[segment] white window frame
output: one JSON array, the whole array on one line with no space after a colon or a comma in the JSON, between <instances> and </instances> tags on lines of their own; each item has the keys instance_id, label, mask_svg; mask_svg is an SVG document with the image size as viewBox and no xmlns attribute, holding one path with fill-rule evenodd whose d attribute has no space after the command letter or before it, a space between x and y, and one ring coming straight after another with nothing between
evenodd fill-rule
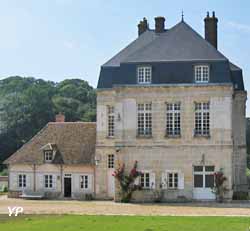
<instances>
[{"instance_id":1,"label":"white window frame","mask_svg":"<svg viewBox=\"0 0 250 231\"><path fill-rule=\"evenodd\" d=\"M209 165L203 166L205 165L201 166L203 165L197 165L195 166L193 166L193 177L193 179L195 175L199 175L202 176L203 182L202 187L195 187L194 180L193 181L193 188L198 189L196 188L201 188L206 189L211 187L206 187L206 176L209 175L214 175L215 172L215 166L213 165ZM202 171L198 171L194 169L195 167L199 167L197 166L201 167L202 167ZM214 169L213 171L210 171L206 170L206 167L213 167ZM215 176L214 178L214 185L215 183Z\"/></svg>"},{"instance_id":2,"label":"white window frame","mask_svg":"<svg viewBox=\"0 0 250 231\"><path fill-rule=\"evenodd\" d=\"M53 179L53 175L49 174L45 174L44 177L44 187L47 189L53 189L54 185Z\"/></svg>"},{"instance_id":3,"label":"white window frame","mask_svg":"<svg viewBox=\"0 0 250 231\"><path fill-rule=\"evenodd\" d=\"M140 136L152 136L152 103L138 103L137 106L137 135Z\"/></svg>"},{"instance_id":4,"label":"white window frame","mask_svg":"<svg viewBox=\"0 0 250 231\"><path fill-rule=\"evenodd\" d=\"M83 174L85 175L81 175L80 178L80 189L84 190L88 190L89 189L90 177L89 175Z\"/></svg>"},{"instance_id":5,"label":"white window frame","mask_svg":"<svg viewBox=\"0 0 250 231\"><path fill-rule=\"evenodd\" d=\"M198 83L208 83L210 78L210 69L209 65L196 65L194 69L195 69L195 82Z\"/></svg>"},{"instance_id":6,"label":"white window frame","mask_svg":"<svg viewBox=\"0 0 250 231\"><path fill-rule=\"evenodd\" d=\"M114 167L115 162L115 158L114 154L109 154L108 157L108 163L107 161L108 167L109 169L113 169Z\"/></svg>"},{"instance_id":7,"label":"white window frame","mask_svg":"<svg viewBox=\"0 0 250 231\"><path fill-rule=\"evenodd\" d=\"M180 136L181 134L181 104L180 102L176 102L174 103L166 103L166 136Z\"/></svg>"},{"instance_id":8,"label":"white window frame","mask_svg":"<svg viewBox=\"0 0 250 231\"><path fill-rule=\"evenodd\" d=\"M210 115L210 103L209 101L207 102L195 102L195 124L194 135L197 136L210 136L210 124L211 120Z\"/></svg>"},{"instance_id":9,"label":"white window frame","mask_svg":"<svg viewBox=\"0 0 250 231\"><path fill-rule=\"evenodd\" d=\"M27 175L25 174L18 174L18 188L26 188L27 186Z\"/></svg>"},{"instance_id":10,"label":"white window frame","mask_svg":"<svg viewBox=\"0 0 250 231\"><path fill-rule=\"evenodd\" d=\"M53 151L51 150L45 150L44 153L44 161L48 163L52 162L53 158Z\"/></svg>"},{"instance_id":11,"label":"white window frame","mask_svg":"<svg viewBox=\"0 0 250 231\"><path fill-rule=\"evenodd\" d=\"M138 84L150 84L152 81L152 67L150 66L138 66L137 69L137 80Z\"/></svg>"},{"instance_id":12,"label":"white window frame","mask_svg":"<svg viewBox=\"0 0 250 231\"><path fill-rule=\"evenodd\" d=\"M178 189L179 181L179 172L177 171L173 171L171 172L167 172L167 180L168 178L167 185L168 189ZM177 181L174 180L177 179Z\"/></svg>"},{"instance_id":13,"label":"white window frame","mask_svg":"<svg viewBox=\"0 0 250 231\"><path fill-rule=\"evenodd\" d=\"M149 189L151 188L150 183L151 182L150 179L150 172L148 171L143 171L140 177L140 186L144 189ZM147 183L147 177L148 179L148 186L146 185Z\"/></svg>"},{"instance_id":14,"label":"white window frame","mask_svg":"<svg viewBox=\"0 0 250 231\"><path fill-rule=\"evenodd\" d=\"M113 138L114 137L115 123L115 117L114 106L108 105L107 107L108 123L108 130L107 135L109 138Z\"/></svg>"}]
</instances>

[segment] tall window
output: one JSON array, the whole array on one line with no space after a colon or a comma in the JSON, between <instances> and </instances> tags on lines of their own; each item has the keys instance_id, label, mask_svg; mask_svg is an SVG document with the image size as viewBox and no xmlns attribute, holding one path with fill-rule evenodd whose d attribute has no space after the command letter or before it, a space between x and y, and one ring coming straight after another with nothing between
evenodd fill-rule
<instances>
[{"instance_id":1,"label":"tall window","mask_svg":"<svg viewBox=\"0 0 250 231\"><path fill-rule=\"evenodd\" d=\"M113 106L108 106L107 111L108 109L108 137L114 137L114 123L115 121L114 108Z\"/></svg>"},{"instance_id":2,"label":"tall window","mask_svg":"<svg viewBox=\"0 0 250 231\"><path fill-rule=\"evenodd\" d=\"M108 168L114 168L114 154L109 154L108 157Z\"/></svg>"},{"instance_id":3,"label":"tall window","mask_svg":"<svg viewBox=\"0 0 250 231\"><path fill-rule=\"evenodd\" d=\"M195 103L195 135L208 136L209 136L210 132L210 111L209 113L210 107L210 103L208 102L204 102L202 103Z\"/></svg>"},{"instance_id":4,"label":"tall window","mask_svg":"<svg viewBox=\"0 0 250 231\"><path fill-rule=\"evenodd\" d=\"M214 187L214 168L215 170L214 166L194 166L194 188L210 188Z\"/></svg>"},{"instance_id":5,"label":"tall window","mask_svg":"<svg viewBox=\"0 0 250 231\"><path fill-rule=\"evenodd\" d=\"M137 125L138 133L139 136L148 136L152 135L152 104L150 103L147 103L143 104L138 104L137 107L137 111L138 115L137 116L138 121Z\"/></svg>"},{"instance_id":6,"label":"tall window","mask_svg":"<svg viewBox=\"0 0 250 231\"><path fill-rule=\"evenodd\" d=\"M137 68L137 75L138 83L142 84L145 83L151 83L151 77L152 73L151 68L150 66L141 66Z\"/></svg>"},{"instance_id":7,"label":"tall window","mask_svg":"<svg viewBox=\"0 0 250 231\"><path fill-rule=\"evenodd\" d=\"M19 174L18 177L18 184L19 188L26 188L26 175L24 174Z\"/></svg>"},{"instance_id":8,"label":"tall window","mask_svg":"<svg viewBox=\"0 0 250 231\"><path fill-rule=\"evenodd\" d=\"M45 150L44 153L44 158L45 162L51 162L53 158L53 151L51 150Z\"/></svg>"},{"instance_id":9,"label":"tall window","mask_svg":"<svg viewBox=\"0 0 250 231\"><path fill-rule=\"evenodd\" d=\"M142 173L141 176L140 181L142 189L143 188L150 188L150 173L145 172L147 173Z\"/></svg>"},{"instance_id":10,"label":"tall window","mask_svg":"<svg viewBox=\"0 0 250 231\"><path fill-rule=\"evenodd\" d=\"M166 135L169 136L178 136L181 134L180 121L180 103L167 103L166 108Z\"/></svg>"},{"instance_id":11,"label":"tall window","mask_svg":"<svg viewBox=\"0 0 250 231\"><path fill-rule=\"evenodd\" d=\"M87 175L84 175L80 176L80 188L83 189L88 189L89 187L89 176Z\"/></svg>"},{"instance_id":12,"label":"tall window","mask_svg":"<svg viewBox=\"0 0 250 231\"><path fill-rule=\"evenodd\" d=\"M170 172L172 173L168 173L168 188L175 189L179 188L178 187L178 173L176 172Z\"/></svg>"},{"instance_id":13,"label":"tall window","mask_svg":"<svg viewBox=\"0 0 250 231\"><path fill-rule=\"evenodd\" d=\"M195 66L195 82L200 83L205 83L209 82L209 66L207 65L199 65Z\"/></svg>"},{"instance_id":14,"label":"tall window","mask_svg":"<svg viewBox=\"0 0 250 231\"><path fill-rule=\"evenodd\" d=\"M53 188L53 175L44 175L44 184L45 188Z\"/></svg>"}]
</instances>

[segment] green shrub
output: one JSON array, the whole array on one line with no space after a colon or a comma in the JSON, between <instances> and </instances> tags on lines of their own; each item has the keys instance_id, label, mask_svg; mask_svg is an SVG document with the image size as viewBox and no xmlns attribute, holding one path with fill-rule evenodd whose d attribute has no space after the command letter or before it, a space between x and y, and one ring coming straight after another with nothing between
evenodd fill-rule
<instances>
[{"instance_id":1,"label":"green shrub","mask_svg":"<svg viewBox=\"0 0 250 231\"><path fill-rule=\"evenodd\" d=\"M233 200L249 200L249 197L248 192L247 192L237 191L239 192L234 192L233 195Z\"/></svg>"}]
</instances>

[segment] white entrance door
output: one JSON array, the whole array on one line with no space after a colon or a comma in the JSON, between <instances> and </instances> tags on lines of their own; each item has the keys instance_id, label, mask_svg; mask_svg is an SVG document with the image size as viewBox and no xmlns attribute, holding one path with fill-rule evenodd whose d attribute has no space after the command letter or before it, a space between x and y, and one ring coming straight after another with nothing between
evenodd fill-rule
<instances>
[{"instance_id":1,"label":"white entrance door","mask_svg":"<svg viewBox=\"0 0 250 231\"><path fill-rule=\"evenodd\" d=\"M203 200L213 200L215 199L215 195L212 191L212 187L214 187L214 166L194 166L194 169L193 174L194 172L193 180L194 178L193 187L193 197L194 199Z\"/></svg>"},{"instance_id":2,"label":"white entrance door","mask_svg":"<svg viewBox=\"0 0 250 231\"><path fill-rule=\"evenodd\" d=\"M114 198L115 190L115 179L113 175L111 174L113 174L115 169L114 168L114 156L115 155L112 154L108 155L108 164L107 162L108 168L108 173L107 171L108 177L107 175L108 181L108 195L110 198Z\"/></svg>"}]
</instances>

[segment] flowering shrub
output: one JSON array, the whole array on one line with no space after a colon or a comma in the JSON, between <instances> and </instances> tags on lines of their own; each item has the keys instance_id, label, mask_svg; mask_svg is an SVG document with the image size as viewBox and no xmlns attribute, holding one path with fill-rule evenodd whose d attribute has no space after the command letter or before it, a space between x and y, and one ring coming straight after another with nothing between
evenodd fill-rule
<instances>
[{"instance_id":1,"label":"flowering shrub","mask_svg":"<svg viewBox=\"0 0 250 231\"><path fill-rule=\"evenodd\" d=\"M130 175L126 175L125 170L125 164L120 165L119 163L118 169L116 169L112 175L117 179L120 185L121 189L121 201L124 202L129 202L131 199L133 192L137 190L141 190L141 186L135 184L135 181L137 177L141 176L142 173L137 170L138 161L135 161L134 165L129 174Z\"/></svg>"},{"instance_id":2,"label":"flowering shrub","mask_svg":"<svg viewBox=\"0 0 250 231\"><path fill-rule=\"evenodd\" d=\"M224 176L224 174L221 170L219 171L214 173L215 181L215 185L212 190L212 192L216 194L216 197L217 201L222 202L224 198L224 195L228 190L226 186L224 186L224 182L228 179Z\"/></svg>"}]
</instances>

